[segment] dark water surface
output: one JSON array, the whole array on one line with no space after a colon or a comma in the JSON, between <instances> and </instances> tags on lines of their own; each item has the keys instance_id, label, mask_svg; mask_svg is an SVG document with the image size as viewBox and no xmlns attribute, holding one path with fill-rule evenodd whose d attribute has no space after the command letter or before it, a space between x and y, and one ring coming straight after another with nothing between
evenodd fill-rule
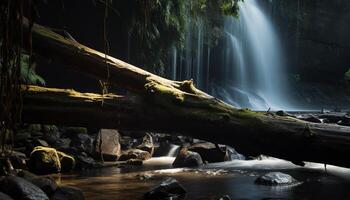
<instances>
[{"instance_id":1,"label":"dark water surface","mask_svg":"<svg viewBox=\"0 0 350 200\"><path fill-rule=\"evenodd\" d=\"M214 199L219 196L224 195L228 195L233 199L245 200L290 199L297 199L306 200L310 199L321 200L346 200L350 199L350 170L331 166L327 167L327 173L323 170L323 165L317 164L308 164L307 167L302 168L285 161L274 159L269 159L258 161L234 161L208 165L198 169L172 169L171 164L174 158L153 158L149 161L145 162L144 166L138 167L119 168L115 167L85 171L78 174L68 175L63 175L57 178L60 184L65 185L77 186L83 190L87 200L97 199L106 200L114 199L118 200L141 199L145 193L159 184L161 180L167 177L172 177L176 179L186 188L187 192L185 199L190 200L203 199ZM293 186L282 186L278 187L257 185L254 182L257 176L272 171L280 171L291 175L301 183ZM140 180L139 176L145 174L153 176L147 180Z\"/></svg>"}]
</instances>

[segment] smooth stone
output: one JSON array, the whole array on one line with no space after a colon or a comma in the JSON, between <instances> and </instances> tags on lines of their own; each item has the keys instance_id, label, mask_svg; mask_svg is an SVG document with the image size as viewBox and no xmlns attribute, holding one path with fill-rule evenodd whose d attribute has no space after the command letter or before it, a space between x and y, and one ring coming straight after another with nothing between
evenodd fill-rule
<instances>
[{"instance_id":1,"label":"smooth stone","mask_svg":"<svg viewBox=\"0 0 350 200\"><path fill-rule=\"evenodd\" d=\"M197 167L203 165L203 162L201 157L198 153L190 151L183 147L175 159L172 165L174 166L172 167Z\"/></svg>"},{"instance_id":2,"label":"smooth stone","mask_svg":"<svg viewBox=\"0 0 350 200\"><path fill-rule=\"evenodd\" d=\"M258 177L255 182L257 184L273 186L282 185L288 185L293 184L298 182L291 176L287 174L279 172L271 172L269 173L268 173Z\"/></svg>"},{"instance_id":3,"label":"smooth stone","mask_svg":"<svg viewBox=\"0 0 350 200\"><path fill-rule=\"evenodd\" d=\"M181 199L185 197L186 191L182 185L176 180L172 178L168 178L159 183L161 184L152 190L153 191L148 192L144 195L144 199L147 200L156 200L175 199Z\"/></svg>"},{"instance_id":4,"label":"smooth stone","mask_svg":"<svg viewBox=\"0 0 350 200\"><path fill-rule=\"evenodd\" d=\"M22 200L46 200L50 199L48 197L40 188L26 180L22 178L14 176L8 176L2 181L1 186L1 191L5 193L15 199Z\"/></svg>"},{"instance_id":5,"label":"smooth stone","mask_svg":"<svg viewBox=\"0 0 350 200\"><path fill-rule=\"evenodd\" d=\"M85 198L83 192L78 188L70 186L62 186L64 187L59 187L56 191L51 199L52 200L84 200Z\"/></svg>"}]
</instances>

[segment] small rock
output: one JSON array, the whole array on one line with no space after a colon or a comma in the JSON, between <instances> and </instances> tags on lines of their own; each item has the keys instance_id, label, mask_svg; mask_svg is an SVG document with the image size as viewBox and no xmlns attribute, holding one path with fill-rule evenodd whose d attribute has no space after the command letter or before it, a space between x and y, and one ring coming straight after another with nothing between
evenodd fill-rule
<instances>
[{"instance_id":1,"label":"small rock","mask_svg":"<svg viewBox=\"0 0 350 200\"><path fill-rule=\"evenodd\" d=\"M51 199L52 200L84 200L85 198L83 192L78 188L69 186L65 186L63 187L59 187L56 191Z\"/></svg>"},{"instance_id":2,"label":"small rock","mask_svg":"<svg viewBox=\"0 0 350 200\"><path fill-rule=\"evenodd\" d=\"M101 129L97 137L96 142L95 150L96 152L96 157L100 157L102 153L102 155L104 160L107 161L113 161L117 160L121 152L121 148L119 140L120 140L120 135L118 131L117 130L109 129Z\"/></svg>"},{"instance_id":3,"label":"small rock","mask_svg":"<svg viewBox=\"0 0 350 200\"><path fill-rule=\"evenodd\" d=\"M180 199L184 197L185 197L186 191L182 185L176 180L172 178L168 178L164 180L163 180L160 185L144 195L144 199L147 200L161 200L177 198Z\"/></svg>"},{"instance_id":4,"label":"small rock","mask_svg":"<svg viewBox=\"0 0 350 200\"><path fill-rule=\"evenodd\" d=\"M32 143L34 146L38 146L49 147L49 145L45 140L39 139L34 139L32 142Z\"/></svg>"},{"instance_id":5,"label":"small rock","mask_svg":"<svg viewBox=\"0 0 350 200\"><path fill-rule=\"evenodd\" d=\"M143 161L139 159L130 159L126 161L127 166L128 165L141 166L143 165Z\"/></svg>"},{"instance_id":6,"label":"small rock","mask_svg":"<svg viewBox=\"0 0 350 200\"><path fill-rule=\"evenodd\" d=\"M293 184L298 182L291 176L287 174L279 172L271 172L257 178L255 182L255 183L263 185L268 185L272 186L281 185L288 185Z\"/></svg>"},{"instance_id":7,"label":"small rock","mask_svg":"<svg viewBox=\"0 0 350 200\"><path fill-rule=\"evenodd\" d=\"M1 191L9 195L13 198L15 199L32 200L47 200L49 199L47 195L38 187L26 180L22 178L14 176L8 176L2 181L1 186Z\"/></svg>"},{"instance_id":8,"label":"small rock","mask_svg":"<svg viewBox=\"0 0 350 200\"><path fill-rule=\"evenodd\" d=\"M30 155L29 166L30 168L34 173L41 174L59 173L61 170L61 165L60 160L58 156L57 151L53 148L43 147L39 146L34 148L34 149Z\"/></svg>"},{"instance_id":9,"label":"small rock","mask_svg":"<svg viewBox=\"0 0 350 200\"><path fill-rule=\"evenodd\" d=\"M80 155L76 156L76 169L80 169L95 168L99 168L104 166L100 163L95 161L93 158L86 155Z\"/></svg>"},{"instance_id":10,"label":"small rock","mask_svg":"<svg viewBox=\"0 0 350 200\"><path fill-rule=\"evenodd\" d=\"M119 159L119 161L126 161L131 159L146 160L151 158L151 156L149 152L137 149L132 149L128 150L122 153Z\"/></svg>"},{"instance_id":11,"label":"small rock","mask_svg":"<svg viewBox=\"0 0 350 200\"><path fill-rule=\"evenodd\" d=\"M147 134L143 137L142 142L141 144L136 147L136 149L138 149L149 152L151 156L152 156L154 152L154 148L153 139L151 135L152 134L146 133Z\"/></svg>"},{"instance_id":12,"label":"small rock","mask_svg":"<svg viewBox=\"0 0 350 200\"><path fill-rule=\"evenodd\" d=\"M203 162L201 157L198 153L190 151L189 151L185 148L183 148L179 153L173 163L173 167L195 167L203 165Z\"/></svg>"}]
</instances>

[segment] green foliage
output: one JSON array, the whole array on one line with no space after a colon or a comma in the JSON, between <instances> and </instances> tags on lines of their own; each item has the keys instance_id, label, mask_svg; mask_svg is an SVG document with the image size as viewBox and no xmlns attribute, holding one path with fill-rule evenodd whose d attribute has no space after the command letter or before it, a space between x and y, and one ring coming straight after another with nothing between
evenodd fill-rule
<instances>
[{"instance_id":1,"label":"green foliage","mask_svg":"<svg viewBox=\"0 0 350 200\"><path fill-rule=\"evenodd\" d=\"M169 50L175 46L179 48L183 47L185 32L185 25L189 21L195 25L199 20L203 21L206 29L211 32L207 35L213 35L213 40L219 36L218 29L222 24L222 15L237 16L238 4L239 0L130 0L126 1L114 1L114 6L123 20L129 35L129 61L139 66L144 66L146 69L162 75L164 72L165 63Z\"/></svg>"},{"instance_id":2,"label":"green foliage","mask_svg":"<svg viewBox=\"0 0 350 200\"><path fill-rule=\"evenodd\" d=\"M25 54L21 54L20 62L20 66L21 78L22 82L26 84L41 85L45 85L45 81L43 78L36 74L35 69L35 64L29 67L29 55Z\"/></svg>"}]
</instances>

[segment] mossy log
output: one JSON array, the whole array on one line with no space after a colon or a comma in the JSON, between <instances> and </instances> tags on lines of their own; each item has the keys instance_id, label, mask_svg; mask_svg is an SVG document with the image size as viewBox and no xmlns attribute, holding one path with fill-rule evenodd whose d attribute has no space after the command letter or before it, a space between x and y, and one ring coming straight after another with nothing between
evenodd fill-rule
<instances>
[{"instance_id":1,"label":"mossy log","mask_svg":"<svg viewBox=\"0 0 350 200\"><path fill-rule=\"evenodd\" d=\"M166 132L171 133L179 133L214 142L231 145L244 154L249 155L264 154L293 161L310 161L350 167L350 162L345 158L350 152L350 128L333 125L311 123L288 117L280 117L270 113L258 113L245 109L237 109L195 88L192 81L174 81L163 78L117 59L87 47L75 41L63 37L44 27L35 24L32 29L33 37L33 50L39 54L62 62L70 68L108 82L110 84L127 89L137 95L137 97L105 96L105 101L101 107L101 97L93 94L82 94L67 90L52 91L40 90L36 91L30 88L27 94L43 97L42 101L25 95L24 108L24 119L29 120L34 115L43 122L56 123L70 122L80 125L91 123L104 127L112 127L124 129L135 129ZM81 106L75 105L79 103L77 99L84 101ZM50 97L49 93L64 95ZM61 103L60 98L66 101ZM28 31L28 25L24 29ZM27 107L32 106L33 110Z\"/></svg>"}]
</instances>

